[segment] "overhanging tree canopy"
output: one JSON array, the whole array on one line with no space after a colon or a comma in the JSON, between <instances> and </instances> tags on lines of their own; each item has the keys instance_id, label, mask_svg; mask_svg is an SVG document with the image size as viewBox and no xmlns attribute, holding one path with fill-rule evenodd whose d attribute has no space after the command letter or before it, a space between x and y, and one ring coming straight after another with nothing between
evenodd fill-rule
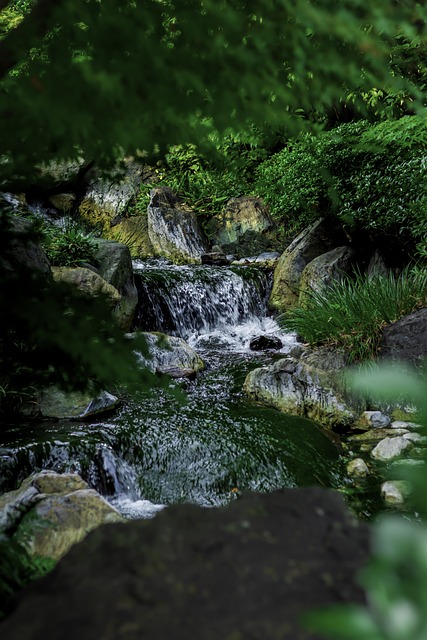
<instances>
[{"instance_id":1,"label":"overhanging tree canopy","mask_svg":"<svg viewBox=\"0 0 427 640\"><path fill-rule=\"evenodd\" d=\"M407 88L407 80L390 72L389 55L397 31L409 42L419 36L421 8L414 2L379 0L373 4L362 0L259 0L256 4L240 0L40 0L10 3L2 0L0 10L12 4L31 5L21 23L0 42L0 99L2 172L6 180L13 175L30 175L35 164L54 158L72 158L79 154L102 163L139 149L150 152L157 145L204 141L211 129L244 128L248 122L286 125L295 131L298 113L328 106L341 99L346 91L381 86ZM419 98L412 86L412 100Z\"/></svg>"}]
</instances>

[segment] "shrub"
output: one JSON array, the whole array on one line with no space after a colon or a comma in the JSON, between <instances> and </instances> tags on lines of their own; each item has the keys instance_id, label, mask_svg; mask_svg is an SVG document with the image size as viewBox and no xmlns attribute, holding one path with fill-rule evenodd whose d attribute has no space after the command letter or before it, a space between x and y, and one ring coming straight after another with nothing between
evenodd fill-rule
<instances>
[{"instance_id":1,"label":"shrub","mask_svg":"<svg viewBox=\"0 0 427 640\"><path fill-rule=\"evenodd\" d=\"M290 237L320 216L332 216L352 232L359 230L371 231L374 235L388 233L401 237L403 242L410 241L411 248L425 240L427 192L427 125L421 117L407 116L395 121L386 121L379 124L372 124L362 121L346 124L317 136L306 134L288 143L286 148L258 166L253 192L264 198L271 208L272 215L288 232Z\"/></svg>"},{"instance_id":2,"label":"shrub","mask_svg":"<svg viewBox=\"0 0 427 640\"><path fill-rule=\"evenodd\" d=\"M71 221L63 228L50 224L46 224L41 228L42 242L44 248L50 261L53 266L63 266L72 267L81 265L85 263L95 264L96 260L96 246L91 236L84 231L75 223Z\"/></svg>"},{"instance_id":3,"label":"shrub","mask_svg":"<svg viewBox=\"0 0 427 640\"><path fill-rule=\"evenodd\" d=\"M348 352L351 361L360 361L371 358L377 353L382 329L385 325L395 321L427 303L427 270L406 268L397 278L393 275L368 277L359 274L353 279L346 275L342 281L320 291L312 291L306 307L294 309L279 317L282 327L297 332L309 345L330 344L344 347Z\"/></svg>"}]
</instances>

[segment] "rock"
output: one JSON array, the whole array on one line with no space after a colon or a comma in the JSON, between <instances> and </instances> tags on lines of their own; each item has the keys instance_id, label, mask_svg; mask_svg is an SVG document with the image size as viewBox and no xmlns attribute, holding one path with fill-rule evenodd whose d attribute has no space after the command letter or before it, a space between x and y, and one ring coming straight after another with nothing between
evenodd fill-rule
<instances>
[{"instance_id":1,"label":"rock","mask_svg":"<svg viewBox=\"0 0 427 640\"><path fill-rule=\"evenodd\" d=\"M382 276L386 277L389 275L390 271L385 262L384 258L381 253L377 248L372 255L368 264L366 273L369 277Z\"/></svg>"},{"instance_id":2,"label":"rock","mask_svg":"<svg viewBox=\"0 0 427 640\"><path fill-rule=\"evenodd\" d=\"M51 205L63 215L70 215L70 214L74 207L76 202L76 195L73 193L63 193L50 196L49 201Z\"/></svg>"},{"instance_id":3,"label":"rock","mask_svg":"<svg viewBox=\"0 0 427 640\"><path fill-rule=\"evenodd\" d=\"M129 249L132 258L138 258L142 259L154 256L154 250L148 232L148 219L146 214L123 219L115 225L104 232L104 236L109 239L125 244Z\"/></svg>"},{"instance_id":4,"label":"rock","mask_svg":"<svg viewBox=\"0 0 427 640\"><path fill-rule=\"evenodd\" d=\"M390 418L379 411L365 411L362 415L359 422L358 426L362 428L364 427L369 428L384 428L388 427L391 423Z\"/></svg>"},{"instance_id":5,"label":"rock","mask_svg":"<svg viewBox=\"0 0 427 640\"><path fill-rule=\"evenodd\" d=\"M79 293L88 296L102 296L113 310L121 301L121 296L117 289L92 270L84 267L53 267L52 272L54 280L58 282L65 282L75 287Z\"/></svg>"},{"instance_id":6,"label":"rock","mask_svg":"<svg viewBox=\"0 0 427 640\"><path fill-rule=\"evenodd\" d=\"M274 336L261 335L251 339L249 346L251 350L256 351L263 351L272 349L275 350L280 350L283 346L282 341L278 338Z\"/></svg>"},{"instance_id":7,"label":"rock","mask_svg":"<svg viewBox=\"0 0 427 640\"><path fill-rule=\"evenodd\" d=\"M386 437L390 437L403 436L409 432L405 429L393 429L383 428L379 429L377 428L373 428L368 430L363 433L353 435L348 438L350 442L362 443L360 442L372 443L372 447L381 440L382 440ZM354 426L358 427L359 423Z\"/></svg>"},{"instance_id":8,"label":"rock","mask_svg":"<svg viewBox=\"0 0 427 640\"><path fill-rule=\"evenodd\" d=\"M100 414L115 409L120 402L118 398L106 391L102 391L95 395L88 392L72 391L66 392L55 387L50 387L37 394L36 400L39 411L42 416L48 418L58 418L81 419Z\"/></svg>"},{"instance_id":9,"label":"rock","mask_svg":"<svg viewBox=\"0 0 427 640\"><path fill-rule=\"evenodd\" d=\"M174 378L181 377L192 377L195 373L204 369L205 365L203 361L198 355L183 339L156 332L138 332L138 336L142 336L146 341L148 351L148 355L138 354L139 362L153 372L161 373L169 375Z\"/></svg>"},{"instance_id":10,"label":"rock","mask_svg":"<svg viewBox=\"0 0 427 640\"><path fill-rule=\"evenodd\" d=\"M321 369L311 365L310 360L304 361L304 353L299 361L293 358L281 359L269 366L256 369L252 371L247 375L244 385L244 391L253 399L275 407L287 413L306 417L312 419L329 428L337 428L348 427L354 424L363 408L362 401L348 394L345 385L343 376L335 369ZM316 363L316 356L311 357Z\"/></svg>"},{"instance_id":11,"label":"rock","mask_svg":"<svg viewBox=\"0 0 427 640\"><path fill-rule=\"evenodd\" d=\"M395 420L390 424L390 428L397 429L414 429L418 430L423 428L422 425L413 422L409 422L401 420Z\"/></svg>"},{"instance_id":12,"label":"rock","mask_svg":"<svg viewBox=\"0 0 427 640\"><path fill-rule=\"evenodd\" d=\"M284 252L280 258L274 273L274 281L269 303L270 307L280 312L297 305L303 269L314 259L332 249L336 244L336 239L332 232L330 222L323 219L320 219L297 236Z\"/></svg>"},{"instance_id":13,"label":"rock","mask_svg":"<svg viewBox=\"0 0 427 640\"><path fill-rule=\"evenodd\" d=\"M38 240L34 239L34 234L32 231L33 224L30 220L13 215L10 219L11 227L7 234L7 244L3 245L0 257L0 267L4 272L12 273L19 269L24 269L37 272L47 278L51 279L51 272L50 263L44 250Z\"/></svg>"},{"instance_id":14,"label":"rock","mask_svg":"<svg viewBox=\"0 0 427 640\"><path fill-rule=\"evenodd\" d=\"M175 263L200 263L202 254L207 253L207 244L204 238L195 213L176 197L169 187L161 187L150 190L150 203L148 207L148 232L155 254L171 259Z\"/></svg>"},{"instance_id":15,"label":"rock","mask_svg":"<svg viewBox=\"0 0 427 640\"><path fill-rule=\"evenodd\" d=\"M409 496L412 491L412 486L410 482L404 481L386 481L381 486L381 496L388 505L401 505L405 502L405 498Z\"/></svg>"},{"instance_id":16,"label":"rock","mask_svg":"<svg viewBox=\"0 0 427 640\"><path fill-rule=\"evenodd\" d=\"M123 244L103 239L97 239L96 242L98 249L96 255L99 273L104 280L115 288L119 293L121 298L114 310L114 315L119 325L123 330L128 331L132 324L138 301L138 294L134 279L132 262L130 252L127 246Z\"/></svg>"},{"instance_id":17,"label":"rock","mask_svg":"<svg viewBox=\"0 0 427 640\"><path fill-rule=\"evenodd\" d=\"M98 171L92 172L86 194L79 206L79 215L92 226L100 226L107 231L113 222L123 217L132 201L139 193L140 187L143 182L143 167L132 161L126 160L113 170L108 177L101 177Z\"/></svg>"},{"instance_id":18,"label":"rock","mask_svg":"<svg viewBox=\"0 0 427 640\"><path fill-rule=\"evenodd\" d=\"M1 624L3 637L9 640L56 640L61 636L86 640L109 638L156 640L181 640L200 637L206 640L259 638L263 640L316 640L318 633L308 631L301 621L305 613L319 607L346 602L359 605L365 602L364 592L357 584L356 574L369 558L370 525L355 520L338 494L319 488L285 489L268 494L245 494L226 508L205 509L192 505L176 505L162 511L152 520L101 526L72 549L46 577L30 586L17 596L12 612Z\"/></svg>"},{"instance_id":19,"label":"rock","mask_svg":"<svg viewBox=\"0 0 427 640\"><path fill-rule=\"evenodd\" d=\"M225 254L221 252L210 252L201 256L201 262L202 264L218 266L226 266L230 264L230 262Z\"/></svg>"},{"instance_id":20,"label":"rock","mask_svg":"<svg viewBox=\"0 0 427 640\"><path fill-rule=\"evenodd\" d=\"M274 226L266 206L259 197L251 196L243 196L229 200L223 212L212 219L208 224L208 232L214 242L221 246L226 252L234 253L240 258L246 255L250 255L267 249L270 243L270 239L267 233Z\"/></svg>"},{"instance_id":21,"label":"rock","mask_svg":"<svg viewBox=\"0 0 427 640\"><path fill-rule=\"evenodd\" d=\"M360 458L357 458L352 460L348 463L346 468L348 475L353 477L360 478L366 477L369 473L369 469L364 460Z\"/></svg>"},{"instance_id":22,"label":"rock","mask_svg":"<svg viewBox=\"0 0 427 640\"><path fill-rule=\"evenodd\" d=\"M3 531L13 529L19 536L21 527L25 526L27 548L30 554L40 557L48 557L57 560L67 552L72 545L80 541L92 530L102 524L118 522L123 522L123 517L101 496L87 485L79 476L71 474L58 474L52 471L43 471L25 480L18 490L7 493L0 497L0 520Z\"/></svg>"},{"instance_id":23,"label":"rock","mask_svg":"<svg viewBox=\"0 0 427 640\"><path fill-rule=\"evenodd\" d=\"M311 292L317 293L321 291L335 282L342 280L343 274L349 272L354 262L354 252L350 247L342 246L322 254L309 262L302 272L300 282L299 305L303 306L309 302Z\"/></svg>"},{"instance_id":24,"label":"rock","mask_svg":"<svg viewBox=\"0 0 427 640\"><path fill-rule=\"evenodd\" d=\"M423 359L427 357L427 306L402 318L396 322L389 325L384 328L380 349L380 357L383 359L389 359L405 361L415 364L422 362Z\"/></svg>"},{"instance_id":25,"label":"rock","mask_svg":"<svg viewBox=\"0 0 427 640\"><path fill-rule=\"evenodd\" d=\"M410 440L406 439L403 435L399 437L387 437L380 441L372 451L371 454L374 459L386 462L395 459L408 449L412 448L412 444Z\"/></svg>"}]
</instances>

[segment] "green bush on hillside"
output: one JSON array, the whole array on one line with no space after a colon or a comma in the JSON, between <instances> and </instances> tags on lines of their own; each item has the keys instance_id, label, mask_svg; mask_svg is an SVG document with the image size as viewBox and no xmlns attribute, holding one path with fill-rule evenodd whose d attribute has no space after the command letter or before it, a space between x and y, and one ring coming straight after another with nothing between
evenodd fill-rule
<instances>
[{"instance_id":1,"label":"green bush on hillside","mask_svg":"<svg viewBox=\"0 0 427 640\"><path fill-rule=\"evenodd\" d=\"M289 142L286 148L258 166L253 192L264 198L270 206L273 217L283 227L287 235L291 236L318 218L331 216L351 230L366 230L374 233L391 233L420 246L422 251L427 221L427 178L425 169L427 162L427 124L420 117L408 116L396 121L386 121L375 125L362 121L346 124L317 136L308 134Z\"/></svg>"}]
</instances>

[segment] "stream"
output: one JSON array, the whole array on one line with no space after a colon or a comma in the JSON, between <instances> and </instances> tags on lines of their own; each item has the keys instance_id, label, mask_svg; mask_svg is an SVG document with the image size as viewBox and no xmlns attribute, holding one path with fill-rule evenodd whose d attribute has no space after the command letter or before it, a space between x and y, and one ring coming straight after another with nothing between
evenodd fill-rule
<instances>
[{"instance_id":1,"label":"stream","mask_svg":"<svg viewBox=\"0 0 427 640\"><path fill-rule=\"evenodd\" d=\"M237 498L243 490L271 491L278 488L317 485L338 489L346 485L344 465L339 447L328 432L312 421L288 415L249 401L241 391L247 372L285 356L297 344L295 335L282 332L274 319L268 316L266 304L271 284L271 275L256 267L175 266L161 261L135 261L134 266L139 295L135 329L160 331L184 338L205 361L206 367L195 379L171 380L167 388L142 389L127 397L117 413L96 421L47 421L6 428L0 450L1 477L0 491L13 489L32 472L44 469L77 472L127 517L150 517L164 505L182 502L191 502L207 507L222 506ZM249 346L251 339L260 335L280 338L283 346L279 351L255 352Z\"/></svg>"}]
</instances>

